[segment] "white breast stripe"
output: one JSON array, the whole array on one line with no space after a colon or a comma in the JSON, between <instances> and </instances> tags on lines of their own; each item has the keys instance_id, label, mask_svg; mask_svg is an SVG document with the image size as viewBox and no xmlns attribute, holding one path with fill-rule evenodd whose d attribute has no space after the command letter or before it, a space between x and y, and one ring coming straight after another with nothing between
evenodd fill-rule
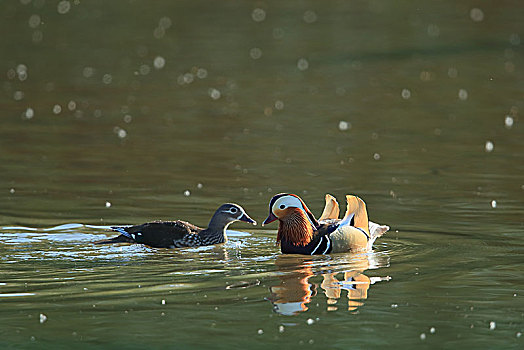
<instances>
[{"instance_id":1,"label":"white breast stripe","mask_svg":"<svg viewBox=\"0 0 524 350\"><path fill-rule=\"evenodd\" d=\"M329 237L326 237L327 241L327 247L323 253L324 254L326 254L329 249L331 245L331 241Z\"/></svg>"},{"instance_id":2,"label":"white breast stripe","mask_svg":"<svg viewBox=\"0 0 524 350\"><path fill-rule=\"evenodd\" d=\"M322 243L322 241L324 237L325 236L322 236L318 244L315 248L311 253L310 255L314 255L314 254L319 247Z\"/></svg>"}]
</instances>

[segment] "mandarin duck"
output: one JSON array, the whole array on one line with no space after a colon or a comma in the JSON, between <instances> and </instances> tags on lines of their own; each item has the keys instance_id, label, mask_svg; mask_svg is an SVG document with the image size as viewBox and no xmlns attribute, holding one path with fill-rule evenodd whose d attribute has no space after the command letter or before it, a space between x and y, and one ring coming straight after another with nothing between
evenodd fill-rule
<instances>
[{"instance_id":1,"label":"mandarin duck","mask_svg":"<svg viewBox=\"0 0 524 350\"><path fill-rule=\"evenodd\" d=\"M277 243L280 243L282 254L303 254L310 255L371 250L373 242L387 231L390 227L369 222L365 203L358 196L346 195L347 205L346 214L342 220L338 219L339 209L338 204L333 196L326 195L326 205L319 222L299 196L293 194L283 193L274 196L270 201L269 208L269 215L264 221L262 225L268 224L278 219L279 223L277 238Z\"/></svg>"},{"instance_id":2,"label":"mandarin duck","mask_svg":"<svg viewBox=\"0 0 524 350\"><path fill-rule=\"evenodd\" d=\"M219 244L227 242L226 231L229 225L237 221L242 221L256 225L255 221L249 217L243 208L236 204L228 203L220 206L216 211L210 221L206 229L198 227L190 223L181 220L173 221L158 221L150 222L139 225L123 227L119 226L111 227L112 230L120 233L120 235L111 239L94 242L96 244L119 243L138 243L157 248L170 248L193 247Z\"/></svg>"}]
</instances>

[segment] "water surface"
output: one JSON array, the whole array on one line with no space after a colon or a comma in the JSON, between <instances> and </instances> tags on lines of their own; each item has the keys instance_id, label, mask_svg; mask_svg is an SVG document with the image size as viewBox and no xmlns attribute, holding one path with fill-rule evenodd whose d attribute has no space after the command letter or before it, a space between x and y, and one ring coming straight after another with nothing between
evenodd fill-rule
<instances>
[{"instance_id":1,"label":"water surface","mask_svg":"<svg viewBox=\"0 0 524 350\"><path fill-rule=\"evenodd\" d=\"M23 0L0 3L1 56L0 131L0 345L4 348L239 348L379 348L386 347L451 349L462 348L522 349L524 326L523 277L524 133L521 121L524 61L522 47L524 7L517 1L482 2L426 1L223 2L209 1L63 1ZM393 228L367 255L282 256L275 244L276 225L255 228L235 223L225 246L169 250L132 245L96 246L91 242L111 236L109 225L142 223L153 219L184 219L205 227L213 211L223 202L239 202L259 223L265 218L270 197L281 191L299 194L318 216L327 192L342 200L347 193L357 194L367 202L370 218Z\"/></svg>"}]
</instances>

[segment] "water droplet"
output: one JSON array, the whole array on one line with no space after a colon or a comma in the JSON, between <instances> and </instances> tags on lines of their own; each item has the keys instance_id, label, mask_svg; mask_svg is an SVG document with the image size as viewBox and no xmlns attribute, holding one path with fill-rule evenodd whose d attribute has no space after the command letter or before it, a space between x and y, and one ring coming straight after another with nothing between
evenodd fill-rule
<instances>
[{"instance_id":1,"label":"water droplet","mask_svg":"<svg viewBox=\"0 0 524 350\"><path fill-rule=\"evenodd\" d=\"M206 69L202 68L199 68L196 73L196 75L199 79L203 79L207 77L208 73Z\"/></svg>"},{"instance_id":2,"label":"water droplet","mask_svg":"<svg viewBox=\"0 0 524 350\"><path fill-rule=\"evenodd\" d=\"M276 100L274 105L275 107L275 109L279 110L283 110L284 108L284 102L280 100Z\"/></svg>"},{"instance_id":3,"label":"water droplet","mask_svg":"<svg viewBox=\"0 0 524 350\"><path fill-rule=\"evenodd\" d=\"M32 15L31 15L28 22L29 26L29 27L34 29L38 27L41 23L41 19L39 15L35 14L34 14Z\"/></svg>"},{"instance_id":4,"label":"water droplet","mask_svg":"<svg viewBox=\"0 0 524 350\"><path fill-rule=\"evenodd\" d=\"M252 19L256 22L260 22L264 21L266 17L266 13L263 9L259 8L255 8L252 13Z\"/></svg>"},{"instance_id":5,"label":"water droplet","mask_svg":"<svg viewBox=\"0 0 524 350\"><path fill-rule=\"evenodd\" d=\"M253 59L257 59L261 58L262 54L262 50L259 48L255 48L257 47L250 49L250 51L249 53L251 58Z\"/></svg>"},{"instance_id":6,"label":"water droplet","mask_svg":"<svg viewBox=\"0 0 524 350\"><path fill-rule=\"evenodd\" d=\"M60 114L62 110L62 107L60 105L56 104L57 105L54 105L53 109L53 113L56 114Z\"/></svg>"},{"instance_id":7,"label":"water droplet","mask_svg":"<svg viewBox=\"0 0 524 350\"><path fill-rule=\"evenodd\" d=\"M457 78L458 74L458 70L456 68L452 67L450 68L449 68L447 73L448 75L448 77L453 78Z\"/></svg>"},{"instance_id":8,"label":"water droplet","mask_svg":"<svg viewBox=\"0 0 524 350\"><path fill-rule=\"evenodd\" d=\"M492 208L496 208L497 207L497 203L496 200L492 200L491 202L491 206Z\"/></svg>"},{"instance_id":9,"label":"water droplet","mask_svg":"<svg viewBox=\"0 0 524 350\"><path fill-rule=\"evenodd\" d=\"M346 121L340 121L338 125L339 130L341 131L345 131L351 128L351 123L350 123Z\"/></svg>"},{"instance_id":10,"label":"water droplet","mask_svg":"<svg viewBox=\"0 0 524 350\"><path fill-rule=\"evenodd\" d=\"M126 130L120 128L117 133L118 137L122 139L126 137L127 135L127 134Z\"/></svg>"},{"instance_id":11,"label":"water droplet","mask_svg":"<svg viewBox=\"0 0 524 350\"><path fill-rule=\"evenodd\" d=\"M149 74L151 69L150 70L150 66L146 64L144 64L139 67L139 73L144 76Z\"/></svg>"},{"instance_id":12,"label":"water droplet","mask_svg":"<svg viewBox=\"0 0 524 350\"><path fill-rule=\"evenodd\" d=\"M409 99L411 96L411 91L408 89L403 89L401 93L402 98L405 99Z\"/></svg>"},{"instance_id":13,"label":"water droplet","mask_svg":"<svg viewBox=\"0 0 524 350\"><path fill-rule=\"evenodd\" d=\"M439 27L435 24L429 24L427 28L427 32L428 36L433 37L437 37L440 35L440 31Z\"/></svg>"},{"instance_id":14,"label":"water droplet","mask_svg":"<svg viewBox=\"0 0 524 350\"><path fill-rule=\"evenodd\" d=\"M299 70L304 71L308 69L309 68L309 64L307 60L304 58L300 58L297 63L297 67Z\"/></svg>"},{"instance_id":15,"label":"water droplet","mask_svg":"<svg viewBox=\"0 0 524 350\"><path fill-rule=\"evenodd\" d=\"M112 77L110 74L104 74L103 79L102 77L102 82L107 85L110 84L111 84L113 78Z\"/></svg>"},{"instance_id":16,"label":"water droplet","mask_svg":"<svg viewBox=\"0 0 524 350\"><path fill-rule=\"evenodd\" d=\"M171 19L168 17L163 17L161 18L160 19L158 24L159 26L160 27L164 29L169 29L171 27L172 23Z\"/></svg>"},{"instance_id":17,"label":"water droplet","mask_svg":"<svg viewBox=\"0 0 524 350\"><path fill-rule=\"evenodd\" d=\"M23 91L15 91L13 95L13 99L17 101L19 101L23 99L25 95Z\"/></svg>"},{"instance_id":18,"label":"water droplet","mask_svg":"<svg viewBox=\"0 0 524 350\"><path fill-rule=\"evenodd\" d=\"M17 75L15 70L11 68L7 72L7 78L11 80L15 78L16 76Z\"/></svg>"},{"instance_id":19,"label":"water droplet","mask_svg":"<svg viewBox=\"0 0 524 350\"><path fill-rule=\"evenodd\" d=\"M436 330L435 327L431 327L430 329L430 333L433 334L435 334Z\"/></svg>"},{"instance_id":20,"label":"water droplet","mask_svg":"<svg viewBox=\"0 0 524 350\"><path fill-rule=\"evenodd\" d=\"M108 200L107 202L106 200L105 205L106 208L110 208L112 205Z\"/></svg>"},{"instance_id":21,"label":"water droplet","mask_svg":"<svg viewBox=\"0 0 524 350\"><path fill-rule=\"evenodd\" d=\"M467 100L468 96L468 94L467 90L463 89L460 89L458 93L458 96L460 100Z\"/></svg>"},{"instance_id":22,"label":"water droplet","mask_svg":"<svg viewBox=\"0 0 524 350\"><path fill-rule=\"evenodd\" d=\"M153 64L156 69L162 69L165 65L166 62L164 58L160 56L158 56L154 59Z\"/></svg>"},{"instance_id":23,"label":"water droplet","mask_svg":"<svg viewBox=\"0 0 524 350\"><path fill-rule=\"evenodd\" d=\"M83 71L82 73L85 78L89 78L93 76L95 72L95 69L91 67L84 67Z\"/></svg>"},{"instance_id":24,"label":"water droplet","mask_svg":"<svg viewBox=\"0 0 524 350\"><path fill-rule=\"evenodd\" d=\"M423 81L429 81L433 80L433 74L431 72L427 71L422 71L420 74L420 80Z\"/></svg>"},{"instance_id":25,"label":"water droplet","mask_svg":"<svg viewBox=\"0 0 524 350\"><path fill-rule=\"evenodd\" d=\"M34 117L34 110L31 108L27 108L25 112L24 113L24 117L28 119L30 119Z\"/></svg>"},{"instance_id":26,"label":"water droplet","mask_svg":"<svg viewBox=\"0 0 524 350\"><path fill-rule=\"evenodd\" d=\"M303 16L303 19L306 23L311 24L317 21L318 17L317 14L313 11L311 10L309 10L305 12Z\"/></svg>"},{"instance_id":27,"label":"water droplet","mask_svg":"<svg viewBox=\"0 0 524 350\"><path fill-rule=\"evenodd\" d=\"M494 330L496 327L496 323L493 321L492 320L489 324L489 328L490 330Z\"/></svg>"},{"instance_id":28,"label":"water droplet","mask_svg":"<svg viewBox=\"0 0 524 350\"><path fill-rule=\"evenodd\" d=\"M221 96L221 95L220 91L214 88L210 88L208 91L209 96L213 99L216 100L220 98Z\"/></svg>"},{"instance_id":29,"label":"water droplet","mask_svg":"<svg viewBox=\"0 0 524 350\"><path fill-rule=\"evenodd\" d=\"M492 141L486 141L485 146L486 153L487 152L492 152L494 149L494 145Z\"/></svg>"},{"instance_id":30,"label":"water droplet","mask_svg":"<svg viewBox=\"0 0 524 350\"><path fill-rule=\"evenodd\" d=\"M470 17L473 21L477 22L481 22L484 18L484 14L482 10L478 8L474 8L470 10Z\"/></svg>"},{"instance_id":31,"label":"water droplet","mask_svg":"<svg viewBox=\"0 0 524 350\"><path fill-rule=\"evenodd\" d=\"M510 36L509 41L512 45L516 46L520 45L521 40L519 35L516 33L512 33Z\"/></svg>"},{"instance_id":32,"label":"water droplet","mask_svg":"<svg viewBox=\"0 0 524 350\"><path fill-rule=\"evenodd\" d=\"M183 194L185 195L183 196L189 197L191 194L189 190L185 190Z\"/></svg>"},{"instance_id":33,"label":"water droplet","mask_svg":"<svg viewBox=\"0 0 524 350\"><path fill-rule=\"evenodd\" d=\"M69 1L63 0L65 1L60 1L57 6L58 13L61 14L65 14L69 12L71 8L71 4Z\"/></svg>"},{"instance_id":34,"label":"water droplet","mask_svg":"<svg viewBox=\"0 0 524 350\"><path fill-rule=\"evenodd\" d=\"M153 35L156 39L160 39L164 37L165 35L165 29L161 27L156 27L154 31L153 30Z\"/></svg>"},{"instance_id":35,"label":"water droplet","mask_svg":"<svg viewBox=\"0 0 524 350\"><path fill-rule=\"evenodd\" d=\"M39 316L39 321L41 324L45 322L46 322L47 318L47 316L46 315L41 313Z\"/></svg>"},{"instance_id":36,"label":"water droplet","mask_svg":"<svg viewBox=\"0 0 524 350\"><path fill-rule=\"evenodd\" d=\"M256 332L260 335L261 335L265 332L261 329L260 329Z\"/></svg>"},{"instance_id":37,"label":"water droplet","mask_svg":"<svg viewBox=\"0 0 524 350\"><path fill-rule=\"evenodd\" d=\"M34 43L38 43L42 42L43 38L43 32L39 30L35 30L32 35L32 40Z\"/></svg>"},{"instance_id":38,"label":"water droplet","mask_svg":"<svg viewBox=\"0 0 524 350\"><path fill-rule=\"evenodd\" d=\"M68 102L68 106L67 106L70 111L74 111L76 108L76 102L72 100Z\"/></svg>"},{"instance_id":39,"label":"water droplet","mask_svg":"<svg viewBox=\"0 0 524 350\"><path fill-rule=\"evenodd\" d=\"M420 339L423 340L427 339L426 338L426 334L425 333L421 333L420 335Z\"/></svg>"},{"instance_id":40,"label":"water droplet","mask_svg":"<svg viewBox=\"0 0 524 350\"><path fill-rule=\"evenodd\" d=\"M276 28L274 28L272 34L274 39L282 39L284 36L284 30L282 28L278 27Z\"/></svg>"},{"instance_id":41,"label":"water droplet","mask_svg":"<svg viewBox=\"0 0 524 350\"><path fill-rule=\"evenodd\" d=\"M311 325L315 323L315 321L313 319L309 318L310 319L306 319L308 320L306 321L308 325Z\"/></svg>"},{"instance_id":42,"label":"water droplet","mask_svg":"<svg viewBox=\"0 0 524 350\"><path fill-rule=\"evenodd\" d=\"M514 120L511 116L507 115L505 118L505 122L504 120L505 126L508 130L509 129L513 126Z\"/></svg>"},{"instance_id":43,"label":"water droplet","mask_svg":"<svg viewBox=\"0 0 524 350\"><path fill-rule=\"evenodd\" d=\"M189 84L193 82L194 80L194 75L191 73L185 73L183 76L183 82L187 84Z\"/></svg>"}]
</instances>

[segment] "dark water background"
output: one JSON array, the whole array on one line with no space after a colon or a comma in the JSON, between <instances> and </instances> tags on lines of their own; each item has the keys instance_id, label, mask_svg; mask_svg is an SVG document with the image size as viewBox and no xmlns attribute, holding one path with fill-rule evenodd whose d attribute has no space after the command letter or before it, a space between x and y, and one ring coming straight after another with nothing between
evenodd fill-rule
<instances>
[{"instance_id":1,"label":"dark water background","mask_svg":"<svg viewBox=\"0 0 524 350\"><path fill-rule=\"evenodd\" d=\"M46 348L349 348L522 349L524 328L524 131L521 115L524 108L523 5L520 1L167 1L12 1L0 1L0 346L5 349ZM110 236L107 225L140 223L155 219L185 219L203 227L221 202L238 202L260 223L267 214L267 201L278 192L298 193L318 216L322 210L324 194L357 194L367 202L371 218L392 228L370 254L310 257L282 256L274 243L276 226L254 228L236 223L225 247L167 250L128 245L95 247L90 242Z\"/></svg>"}]
</instances>

